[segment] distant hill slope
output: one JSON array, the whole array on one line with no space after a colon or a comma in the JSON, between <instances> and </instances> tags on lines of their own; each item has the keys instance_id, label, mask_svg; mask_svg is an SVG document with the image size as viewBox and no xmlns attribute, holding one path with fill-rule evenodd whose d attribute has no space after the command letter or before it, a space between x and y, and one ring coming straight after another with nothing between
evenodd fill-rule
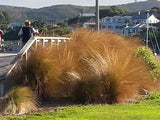
<instances>
[{"instance_id":1,"label":"distant hill slope","mask_svg":"<svg viewBox=\"0 0 160 120\"><path fill-rule=\"evenodd\" d=\"M56 21L65 20L69 18L77 16L81 11L83 9L87 12L95 13L95 11L94 7L79 6L71 5L58 5L47 7L42 8L38 9L33 9L22 7L18 7L8 6L0 5L0 10L6 11L9 15L11 17L11 21L14 22L22 22L26 19L33 20L40 18L42 18L45 20L54 20ZM131 12L134 12L138 10L147 10L152 8L153 7L160 7L160 1L154 0L149 0L145 1L136 3L132 3L119 5L118 6ZM111 6L101 6L100 9L102 9L110 7Z\"/></svg>"},{"instance_id":2,"label":"distant hill slope","mask_svg":"<svg viewBox=\"0 0 160 120\"><path fill-rule=\"evenodd\" d=\"M58 5L47 7L42 8L38 9L33 9L21 7L8 6L0 5L0 10L6 11L9 15L11 19L12 22L22 22L27 19L31 20L35 20L39 18L43 18L45 20L53 20L57 21L69 19L69 18L77 16L83 8L84 8L86 12L92 12L93 14L94 10L94 7L86 7L71 5Z\"/></svg>"},{"instance_id":3,"label":"distant hill slope","mask_svg":"<svg viewBox=\"0 0 160 120\"><path fill-rule=\"evenodd\" d=\"M16 7L10 6L0 5L0 10L5 11L8 13L11 19L11 21L21 21L23 18L23 20L28 18L28 15L26 13L27 11L31 11L33 9L22 7Z\"/></svg>"},{"instance_id":4,"label":"distant hill slope","mask_svg":"<svg viewBox=\"0 0 160 120\"><path fill-rule=\"evenodd\" d=\"M71 5L54 5L56 6L46 7L30 11L27 11L26 13L29 17L30 18L36 19L39 18L43 18L45 20L53 20L57 21L62 20L67 20L67 19L78 15L82 9L83 8L85 8L87 12L93 12L94 10L94 9L86 7Z\"/></svg>"},{"instance_id":5,"label":"distant hill slope","mask_svg":"<svg viewBox=\"0 0 160 120\"><path fill-rule=\"evenodd\" d=\"M134 3L125 4L118 6L129 11L134 12L138 10L149 10L154 7L160 7L160 1L156 0L148 0L146 1Z\"/></svg>"}]
</instances>

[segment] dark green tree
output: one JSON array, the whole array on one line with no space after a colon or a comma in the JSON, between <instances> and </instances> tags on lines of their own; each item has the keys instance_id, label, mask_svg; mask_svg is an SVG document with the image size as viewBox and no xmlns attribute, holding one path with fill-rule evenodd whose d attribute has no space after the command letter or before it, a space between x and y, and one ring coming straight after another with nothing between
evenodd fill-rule
<instances>
[{"instance_id":1,"label":"dark green tree","mask_svg":"<svg viewBox=\"0 0 160 120\"><path fill-rule=\"evenodd\" d=\"M116 6L112 6L108 9L100 9L100 18L102 18L108 16L112 17L113 16L121 14L128 13L128 11L120 8L121 7Z\"/></svg>"},{"instance_id":2,"label":"dark green tree","mask_svg":"<svg viewBox=\"0 0 160 120\"><path fill-rule=\"evenodd\" d=\"M2 14L3 12L4 18L4 23L8 24L10 22L10 18L8 14L9 13L7 13L3 11Z\"/></svg>"},{"instance_id":3,"label":"dark green tree","mask_svg":"<svg viewBox=\"0 0 160 120\"><path fill-rule=\"evenodd\" d=\"M68 21L68 25L70 25L77 24L79 20L79 17L72 17L74 18L70 18Z\"/></svg>"},{"instance_id":4,"label":"dark green tree","mask_svg":"<svg viewBox=\"0 0 160 120\"><path fill-rule=\"evenodd\" d=\"M1 24L5 21L5 17L2 11L0 11L0 24Z\"/></svg>"},{"instance_id":5,"label":"dark green tree","mask_svg":"<svg viewBox=\"0 0 160 120\"><path fill-rule=\"evenodd\" d=\"M44 29L45 23L43 19L39 19L34 21L30 24L34 27L34 28L39 30L40 32Z\"/></svg>"},{"instance_id":6,"label":"dark green tree","mask_svg":"<svg viewBox=\"0 0 160 120\"><path fill-rule=\"evenodd\" d=\"M8 24L10 20L9 15L5 12L4 11L0 11L0 24Z\"/></svg>"},{"instance_id":7,"label":"dark green tree","mask_svg":"<svg viewBox=\"0 0 160 120\"><path fill-rule=\"evenodd\" d=\"M68 23L66 22L60 22L56 24L58 25L58 26L63 28L68 27Z\"/></svg>"},{"instance_id":8,"label":"dark green tree","mask_svg":"<svg viewBox=\"0 0 160 120\"><path fill-rule=\"evenodd\" d=\"M65 28L57 28L54 30L54 34L59 35L57 36L61 36L66 35L71 33L71 29Z\"/></svg>"}]
</instances>

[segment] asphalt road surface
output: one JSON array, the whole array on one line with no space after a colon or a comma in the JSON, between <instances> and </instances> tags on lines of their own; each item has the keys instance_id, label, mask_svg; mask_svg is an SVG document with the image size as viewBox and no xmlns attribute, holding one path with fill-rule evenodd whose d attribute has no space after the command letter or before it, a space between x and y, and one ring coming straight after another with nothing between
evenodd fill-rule
<instances>
[{"instance_id":1,"label":"asphalt road surface","mask_svg":"<svg viewBox=\"0 0 160 120\"><path fill-rule=\"evenodd\" d=\"M13 46L12 51L6 52L0 52L0 79L4 77L4 76L9 70L11 66L10 64L19 51L20 50L20 46Z\"/></svg>"}]
</instances>

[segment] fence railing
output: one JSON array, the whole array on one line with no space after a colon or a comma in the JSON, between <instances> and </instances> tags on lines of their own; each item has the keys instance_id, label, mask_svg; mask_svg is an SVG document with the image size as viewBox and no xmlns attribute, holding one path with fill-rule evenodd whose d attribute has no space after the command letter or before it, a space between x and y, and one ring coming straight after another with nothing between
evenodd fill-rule
<instances>
[{"instance_id":1,"label":"fence railing","mask_svg":"<svg viewBox=\"0 0 160 120\"><path fill-rule=\"evenodd\" d=\"M19 61L22 57L23 56L25 55L26 62L28 57L28 52L32 45L33 47L34 43L36 48L40 43L44 48L44 45L45 47L47 42L47 45L51 45L55 44L58 45L63 42L68 42L66 41L70 40L70 38L62 37L32 37L23 47L11 63L11 67L12 66L8 72L7 75L8 76L16 66Z\"/></svg>"}]
</instances>

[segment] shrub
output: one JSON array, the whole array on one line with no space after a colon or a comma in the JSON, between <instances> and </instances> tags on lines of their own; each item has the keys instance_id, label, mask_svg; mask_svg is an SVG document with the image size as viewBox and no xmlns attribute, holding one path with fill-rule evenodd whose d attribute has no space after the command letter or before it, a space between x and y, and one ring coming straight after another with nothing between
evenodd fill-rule
<instances>
[{"instance_id":1,"label":"shrub","mask_svg":"<svg viewBox=\"0 0 160 120\"><path fill-rule=\"evenodd\" d=\"M154 92L156 93L149 94L148 96L144 97L144 100L157 100L158 99L159 101L160 97L160 93L158 92Z\"/></svg>"},{"instance_id":2,"label":"shrub","mask_svg":"<svg viewBox=\"0 0 160 120\"><path fill-rule=\"evenodd\" d=\"M156 81L159 76L160 72L160 68L159 70L160 66L160 61L156 60L156 58L153 54L152 50L151 49L147 49L144 47L140 47L138 48L137 49L137 54L136 52L137 56L138 56L142 58L150 67L152 76L154 77L152 78Z\"/></svg>"},{"instance_id":3,"label":"shrub","mask_svg":"<svg viewBox=\"0 0 160 120\"><path fill-rule=\"evenodd\" d=\"M155 91L157 92L154 92L146 96L141 97L140 100L141 103L144 103L156 105L160 105L160 92L159 91Z\"/></svg>"}]
</instances>

